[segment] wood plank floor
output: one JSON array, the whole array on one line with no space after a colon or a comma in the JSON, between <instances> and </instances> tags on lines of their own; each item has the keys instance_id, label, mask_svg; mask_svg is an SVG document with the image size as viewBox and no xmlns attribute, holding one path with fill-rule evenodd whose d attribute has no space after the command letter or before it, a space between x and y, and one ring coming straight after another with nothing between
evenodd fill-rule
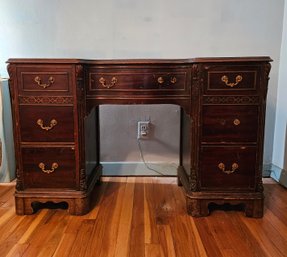
<instances>
[{"instance_id":1,"label":"wood plank floor","mask_svg":"<svg viewBox=\"0 0 287 257\"><path fill-rule=\"evenodd\" d=\"M125 177L103 178L103 183L95 188L93 195L93 209L89 214L82 216L69 216L65 210L57 209L43 209L31 216L16 216L14 210L14 183L0 185L0 257L9 256L23 256L32 257L36 256L79 257L83 256L100 257L192 257L203 256L215 257L219 256L230 257L268 256L272 257L287 256L287 190L269 179L264 181L265 195L265 211L264 218L260 219L246 218L243 212L232 210L226 211L214 210L210 216L202 218L192 218L186 214L184 195L181 188L176 185L176 178Z\"/></svg>"}]
</instances>

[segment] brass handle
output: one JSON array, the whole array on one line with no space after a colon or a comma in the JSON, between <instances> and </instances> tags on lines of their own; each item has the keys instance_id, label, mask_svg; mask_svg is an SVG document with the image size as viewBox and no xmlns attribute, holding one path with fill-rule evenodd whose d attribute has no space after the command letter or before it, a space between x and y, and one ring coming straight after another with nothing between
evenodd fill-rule
<instances>
[{"instance_id":1,"label":"brass handle","mask_svg":"<svg viewBox=\"0 0 287 257\"><path fill-rule=\"evenodd\" d=\"M44 126L44 123L42 119L38 119L37 122L37 123L41 128L42 129L48 131L52 129L53 127L57 125L57 121L54 119L53 118L50 122L50 125L48 126Z\"/></svg>"},{"instance_id":2,"label":"brass handle","mask_svg":"<svg viewBox=\"0 0 287 257\"><path fill-rule=\"evenodd\" d=\"M104 87L109 89L110 88L114 87L116 85L117 79L116 77L112 77L111 82L112 83L108 84L106 82L106 78L105 80L102 76L99 80L100 84Z\"/></svg>"},{"instance_id":3,"label":"brass handle","mask_svg":"<svg viewBox=\"0 0 287 257\"><path fill-rule=\"evenodd\" d=\"M165 82L163 77L161 75L160 78L159 76L157 80L159 84L163 84ZM170 82L173 84L175 84L177 81L176 77L170 77Z\"/></svg>"},{"instance_id":4,"label":"brass handle","mask_svg":"<svg viewBox=\"0 0 287 257\"><path fill-rule=\"evenodd\" d=\"M233 163L232 165L232 169L230 170L226 170L225 168L225 164L223 163L219 163L218 166L219 169L223 172L227 174L230 174L236 171L239 167L240 166L236 163Z\"/></svg>"},{"instance_id":5,"label":"brass handle","mask_svg":"<svg viewBox=\"0 0 287 257\"><path fill-rule=\"evenodd\" d=\"M41 163L38 164L38 166L42 171L43 172L49 174L54 172L58 167L59 166L58 163L54 162L56 163L52 163L51 169L45 169L45 164L41 162Z\"/></svg>"},{"instance_id":6,"label":"brass handle","mask_svg":"<svg viewBox=\"0 0 287 257\"><path fill-rule=\"evenodd\" d=\"M240 75L237 75L235 79L235 82L230 82L229 84L229 78L225 75L221 77L222 82L223 82L227 85L225 86L233 87L239 84L243 79L244 78Z\"/></svg>"},{"instance_id":7,"label":"brass handle","mask_svg":"<svg viewBox=\"0 0 287 257\"><path fill-rule=\"evenodd\" d=\"M42 82L41 78L38 76L37 75L34 79L34 80L37 84L45 89L46 88L52 85L55 81L55 80L52 76L48 78L48 82L47 84L43 83Z\"/></svg>"},{"instance_id":8,"label":"brass handle","mask_svg":"<svg viewBox=\"0 0 287 257\"><path fill-rule=\"evenodd\" d=\"M236 126L240 125L240 123L241 123L239 119L234 119L233 124Z\"/></svg>"},{"instance_id":9,"label":"brass handle","mask_svg":"<svg viewBox=\"0 0 287 257\"><path fill-rule=\"evenodd\" d=\"M175 84L177 80L176 77L171 77L170 80L171 83L174 84Z\"/></svg>"}]
</instances>

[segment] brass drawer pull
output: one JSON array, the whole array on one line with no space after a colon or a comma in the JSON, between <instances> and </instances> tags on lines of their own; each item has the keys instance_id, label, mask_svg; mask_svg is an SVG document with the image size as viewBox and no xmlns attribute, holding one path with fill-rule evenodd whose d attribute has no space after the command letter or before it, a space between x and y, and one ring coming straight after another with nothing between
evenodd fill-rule
<instances>
[{"instance_id":1,"label":"brass drawer pull","mask_svg":"<svg viewBox=\"0 0 287 257\"><path fill-rule=\"evenodd\" d=\"M38 119L37 122L37 123L41 128L42 129L48 131L50 130L57 125L57 121L54 119L53 118L50 122L50 125L48 126L44 126L44 123L42 119Z\"/></svg>"},{"instance_id":2,"label":"brass drawer pull","mask_svg":"<svg viewBox=\"0 0 287 257\"><path fill-rule=\"evenodd\" d=\"M175 84L177 80L176 77L171 77L170 80L171 83L174 84Z\"/></svg>"},{"instance_id":3,"label":"brass drawer pull","mask_svg":"<svg viewBox=\"0 0 287 257\"><path fill-rule=\"evenodd\" d=\"M42 81L40 77L38 76L37 75L34 79L34 80L39 86L44 88L44 89L52 85L55 81L55 80L52 76L48 78L48 83L46 84L42 83Z\"/></svg>"},{"instance_id":4,"label":"brass drawer pull","mask_svg":"<svg viewBox=\"0 0 287 257\"><path fill-rule=\"evenodd\" d=\"M161 75L160 78L159 76L157 80L159 84L163 84L165 81L163 77ZM170 83L175 84L177 81L176 77L172 76L174 77L170 77Z\"/></svg>"},{"instance_id":5,"label":"brass drawer pull","mask_svg":"<svg viewBox=\"0 0 287 257\"><path fill-rule=\"evenodd\" d=\"M236 126L240 125L240 123L241 123L239 119L234 119L233 124Z\"/></svg>"},{"instance_id":6,"label":"brass drawer pull","mask_svg":"<svg viewBox=\"0 0 287 257\"><path fill-rule=\"evenodd\" d=\"M243 79L244 78L240 75L237 75L235 79L235 82L230 82L229 84L228 80L229 82L229 78L225 75L221 77L222 82L223 82L227 85L225 86L233 87L239 84Z\"/></svg>"},{"instance_id":7,"label":"brass drawer pull","mask_svg":"<svg viewBox=\"0 0 287 257\"><path fill-rule=\"evenodd\" d=\"M115 86L117 82L117 78L116 77L112 77L111 82L110 84L106 84L106 78L105 80L102 76L99 80L100 84L104 87L109 89L110 88L114 87Z\"/></svg>"},{"instance_id":8,"label":"brass drawer pull","mask_svg":"<svg viewBox=\"0 0 287 257\"><path fill-rule=\"evenodd\" d=\"M42 171L43 172L47 174L53 173L58 167L59 166L58 163L55 162L54 164L53 162L50 171L49 169L45 169L45 164L41 162L41 163L38 164L38 166Z\"/></svg>"},{"instance_id":9,"label":"brass drawer pull","mask_svg":"<svg viewBox=\"0 0 287 257\"><path fill-rule=\"evenodd\" d=\"M225 164L223 163L219 163L218 166L219 169L223 172L227 174L230 174L236 171L239 167L240 166L236 163L233 163L232 165L232 169L230 170L226 170L225 168Z\"/></svg>"}]
</instances>

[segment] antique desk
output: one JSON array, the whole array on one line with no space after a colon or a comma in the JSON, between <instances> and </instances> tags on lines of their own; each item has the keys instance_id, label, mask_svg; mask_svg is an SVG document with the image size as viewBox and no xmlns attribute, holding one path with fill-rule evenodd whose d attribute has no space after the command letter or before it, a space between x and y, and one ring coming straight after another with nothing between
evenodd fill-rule
<instances>
[{"instance_id":1,"label":"antique desk","mask_svg":"<svg viewBox=\"0 0 287 257\"><path fill-rule=\"evenodd\" d=\"M67 202L69 214L80 215L89 212L90 194L101 175L101 166L99 156L99 142L100 138L98 106L104 104L174 104L182 107L181 125L180 164L178 168L178 184L184 186L188 213L194 216L204 216L209 214L208 204L213 203L244 204L246 216L259 217L263 216L263 204L262 167L265 109L268 79L271 59L267 57L199 58L181 60L89 60L67 59L8 59L8 70L10 77L10 87L12 99L16 156L17 160L16 211L20 215L33 213L33 203L57 202Z\"/></svg>"}]
</instances>

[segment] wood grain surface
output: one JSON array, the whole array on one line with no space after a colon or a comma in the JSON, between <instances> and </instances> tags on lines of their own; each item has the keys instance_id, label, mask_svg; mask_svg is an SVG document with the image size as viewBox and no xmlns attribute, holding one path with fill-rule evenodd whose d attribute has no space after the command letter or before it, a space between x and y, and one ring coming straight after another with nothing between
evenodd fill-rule
<instances>
[{"instance_id":1,"label":"wood grain surface","mask_svg":"<svg viewBox=\"0 0 287 257\"><path fill-rule=\"evenodd\" d=\"M15 215L13 194L15 183L0 184L0 256L25 256L32 257L36 256L79 257L83 256L146 257L215 257L219 256L230 257L236 256L281 257L287 256L287 198L286 189L275 183L270 179L264 180L265 198L264 218L258 219L245 217L244 213L231 208L230 211L217 209L213 210L209 217L195 218L188 215L185 210L185 198L181 188L177 186L176 178L124 177L104 177L102 184L92 192L92 211L83 216L70 216L66 210L56 209L42 209L33 215L21 216Z\"/></svg>"}]
</instances>

